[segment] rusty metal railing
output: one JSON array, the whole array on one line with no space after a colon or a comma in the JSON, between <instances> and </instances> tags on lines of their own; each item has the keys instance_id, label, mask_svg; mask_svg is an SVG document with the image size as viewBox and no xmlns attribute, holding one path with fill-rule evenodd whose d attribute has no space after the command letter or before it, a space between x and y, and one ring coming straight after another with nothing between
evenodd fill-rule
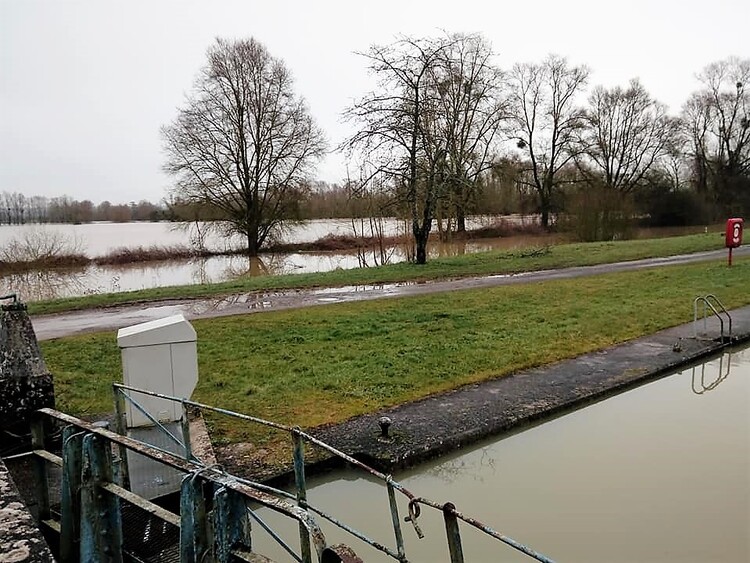
<instances>
[{"instance_id":1,"label":"rusty metal railing","mask_svg":"<svg viewBox=\"0 0 750 563\"><path fill-rule=\"evenodd\" d=\"M416 495L395 480L389 475L382 473L296 427L286 425L194 401L119 384L113 384L118 424L124 435L125 401L130 402L143 412L134 395L143 395L178 402L183 406L183 440L171 437L184 448L186 462L201 464L190 451L190 425L186 423L188 407L232 417L244 421L287 433L292 439L292 453L296 492L292 493L248 480L232 477L234 481L260 493L295 502L298 509L307 514L313 513L375 549L402 563L408 563L396 494L404 495L408 504L408 515L403 521L411 523L419 539L425 537L418 523L422 505L442 512L445 523L448 547L452 563L464 563L459 522L474 528L537 561L548 562L552 560L527 546L458 511L452 503L439 503ZM353 467L374 477L384 484L388 499L395 546L374 540L357 530L308 502L305 474L305 444L313 445L346 462ZM305 521L299 520L300 550L299 556L261 521L260 525L296 560L306 562L311 561L310 529ZM124 468L123 482L127 482L127 467ZM169 452L159 451L160 455L165 455Z\"/></svg>"},{"instance_id":2,"label":"rusty metal railing","mask_svg":"<svg viewBox=\"0 0 750 563\"><path fill-rule=\"evenodd\" d=\"M160 521L177 532L178 541L172 547L175 551L173 559L182 563L225 562L240 560L254 561L250 535L248 503L256 503L298 522L320 561L342 561L336 556L341 546L329 546L323 533L309 511L276 495L269 494L213 467L206 467L96 425L49 408L37 410L39 416L32 428L32 452L36 484L38 518L44 532L58 535L60 561L122 561L127 539L123 534L124 504L138 508L140 514ZM135 494L118 483L117 468L118 461L113 456L113 446L123 447L185 474L181 487L179 515ZM44 447L44 416L65 425L63 432L62 455L53 454ZM49 464L62 468L59 507L54 510L55 500L50 494ZM312 563L312 555L303 551L301 562Z\"/></svg>"}]
</instances>

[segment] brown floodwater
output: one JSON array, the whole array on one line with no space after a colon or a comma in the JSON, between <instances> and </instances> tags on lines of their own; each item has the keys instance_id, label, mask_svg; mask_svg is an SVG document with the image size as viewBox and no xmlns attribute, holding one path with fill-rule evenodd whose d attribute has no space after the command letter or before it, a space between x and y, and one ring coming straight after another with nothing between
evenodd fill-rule
<instances>
[{"instance_id":1,"label":"brown floodwater","mask_svg":"<svg viewBox=\"0 0 750 563\"><path fill-rule=\"evenodd\" d=\"M383 253L347 251L323 252L269 253L253 259L236 255L197 259L151 262L112 266L91 266L83 268L0 275L0 294L17 292L25 302L100 293L108 293L174 285L217 283L246 276L320 272L401 262L408 259L408 248L398 246L386 249ZM55 233L70 242L71 247L91 257L100 256L119 247L134 247L155 245L190 245L189 232L172 223L96 223L81 225L46 225L0 226L0 250L11 241L22 239L29 233L44 231ZM429 247L429 257L452 256L494 250L509 250L554 244L565 240L560 234L544 234L443 242L433 241ZM328 234L351 235L353 231L350 219L311 221L295 227L285 234L284 242L311 242ZM668 236L702 231L704 226L673 229L644 229L635 234L639 237ZM210 248L221 250L238 246L238 241L210 234L205 243ZM385 225L386 234L403 234L404 223L391 218ZM477 228L490 223L493 218L475 217L469 224L469 228ZM510 220L520 223L528 219L514 216Z\"/></svg>"},{"instance_id":2,"label":"brown floodwater","mask_svg":"<svg viewBox=\"0 0 750 563\"><path fill-rule=\"evenodd\" d=\"M441 502L451 501L462 511L559 562L750 562L750 350L744 349L664 378L516 434L481 445L394 476L414 493ZM394 546L386 492L381 484L352 471L343 471L309 481L308 501L389 546ZM424 510L418 521L426 537L419 541L409 523L402 524L410 562L449 561L442 518L435 510ZM470 529L461 528L466 562L527 561L531 559ZM329 543L346 542L368 563L393 560L326 524L322 525ZM258 551L280 562L289 559L257 525L254 543ZM266 509L257 511L295 547L298 542L295 529L290 530Z\"/></svg>"}]
</instances>

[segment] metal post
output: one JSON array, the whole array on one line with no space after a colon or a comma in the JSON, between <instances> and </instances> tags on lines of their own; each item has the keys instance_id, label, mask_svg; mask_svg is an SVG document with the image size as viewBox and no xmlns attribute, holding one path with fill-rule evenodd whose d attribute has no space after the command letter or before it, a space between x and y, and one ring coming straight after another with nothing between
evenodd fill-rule
<instances>
[{"instance_id":1,"label":"metal post","mask_svg":"<svg viewBox=\"0 0 750 563\"><path fill-rule=\"evenodd\" d=\"M231 555L233 550L240 549L249 553L252 552L251 535L251 525L246 506L245 499L237 494L222 487L214 494L214 508L213 512L214 520L214 549L218 563L228 563L234 560Z\"/></svg>"},{"instance_id":2,"label":"metal post","mask_svg":"<svg viewBox=\"0 0 750 563\"><path fill-rule=\"evenodd\" d=\"M63 443L62 456L63 462L61 492L61 521L60 544L60 561L79 561L81 506L81 495L82 449L84 432L73 426L66 426L63 431Z\"/></svg>"},{"instance_id":3,"label":"metal post","mask_svg":"<svg viewBox=\"0 0 750 563\"><path fill-rule=\"evenodd\" d=\"M307 510L307 504L305 474L304 449L304 442L299 427L295 427L292 431L294 450L293 454L294 464L295 479L297 491L297 502L300 507ZM300 538L300 547L302 559L304 563L312 563L311 547L309 533L301 522L299 526Z\"/></svg>"},{"instance_id":4,"label":"metal post","mask_svg":"<svg viewBox=\"0 0 750 563\"><path fill-rule=\"evenodd\" d=\"M117 433L123 436L127 436L126 399L124 395L124 391L115 386L113 387L116 417L115 424L115 429ZM129 490L130 485L127 449L123 444L118 445L119 457L119 462L117 468L117 479L120 486Z\"/></svg>"},{"instance_id":5,"label":"metal post","mask_svg":"<svg viewBox=\"0 0 750 563\"><path fill-rule=\"evenodd\" d=\"M447 537L451 563L464 563L460 533L458 525L458 521L455 515L455 506L449 502L443 506L443 511Z\"/></svg>"},{"instance_id":6,"label":"metal post","mask_svg":"<svg viewBox=\"0 0 750 563\"><path fill-rule=\"evenodd\" d=\"M37 486L38 518L40 522L50 519L49 485L48 472L46 461L42 458L38 456L34 456L34 466L33 470ZM42 416L36 415L33 420L31 426L32 448L35 450L44 450L45 425Z\"/></svg>"},{"instance_id":7,"label":"metal post","mask_svg":"<svg viewBox=\"0 0 750 563\"><path fill-rule=\"evenodd\" d=\"M81 476L81 516L80 539L80 561L87 563L122 563L122 527L119 498L103 490L99 485L113 482L112 455L110 445L106 440L94 434L88 434L83 439L82 469Z\"/></svg>"},{"instance_id":8,"label":"metal post","mask_svg":"<svg viewBox=\"0 0 750 563\"><path fill-rule=\"evenodd\" d=\"M386 483L388 492L390 509L392 521L397 547L399 558L402 562L406 560L403 536L400 524L400 519L395 494L395 490L392 483L392 477L388 475Z\"/></svg>"},{"instance_id":9,"label":"metal post","mask_svg":"<svg viewBox=\"0 0 750 563\"><path fill-rule=\"evenodd\" d=\"M193 456L191 444L190 425L187 406L184 400L181 402L182 408L182 416L181 420L182 436L184 447L184 455L186 460L191 460Z\"/></svg>"},{"instance_id":10,"label":"metal post","mask_svg":"<svg viewBox=\"0 0 750 563\"><path fill-rule=\"evenodd\" d=\"M191 474L184 478L181 485L180 510L181 521L180 526L180 563L201 563L208 558L210 550L208 528L208 520L206 514L206 500L203 489L203 480L199 475Z\"/></svg>"},{"instance_id":11,"label":"metal post","mask_svg":"<svg viewBox=\"0 0 750 563\"><path fill-rule=\"evenodd\" d=\"M733 248L731 247L729 247L728 252L728 266L731 267L732 265L732 254Z\"/></svg>"}]
</instances>

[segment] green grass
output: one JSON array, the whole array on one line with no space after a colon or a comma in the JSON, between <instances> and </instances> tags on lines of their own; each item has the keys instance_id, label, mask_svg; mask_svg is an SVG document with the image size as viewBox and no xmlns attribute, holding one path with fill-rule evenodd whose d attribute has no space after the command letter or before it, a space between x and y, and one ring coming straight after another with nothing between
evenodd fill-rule
<instances>
[{"instance_id":1,"label":"green grass","mask_svg":"<svg viewBox=\"0 0 750 563\"><path fill-rule=\"evenodd\" d=\"M731 269L721 262L594 276L586 278L357 303L194 321L198 336L200 380L194 396L196 400L285 423L311 427L412 400L438 392L596 350L690 320L695 295L715 292L729 308L750 303L750 259L741 259ZM120 359L113 332L42 342L43 354L55 378L58 408L79 416L112 410L110 384L121 379ZM264 439L248 428L219 423L214 428L223 439L231 441Z\"/></svg>"},{"instance_id":2,"label":"green grass","mask_svg":"<svg viewBox=\"0 0 750 563\"><path fill-rule=\"evenodd\" d=\"M421 266L408 263L402 263L373 268L343 270L321 273L257 277L245 277L223 283L166 287L127 292L96 295L39 302L29 304L30 314L41 314L138 302L179 298L196 298L232 294L260 290L389 283L403 281L417 281L519 272L616 262L718 249L723 246L723 239L717 232L668 238L606 242L569 244L507 252L497 251L434 259Z\"/></svg>"}]
</instances>

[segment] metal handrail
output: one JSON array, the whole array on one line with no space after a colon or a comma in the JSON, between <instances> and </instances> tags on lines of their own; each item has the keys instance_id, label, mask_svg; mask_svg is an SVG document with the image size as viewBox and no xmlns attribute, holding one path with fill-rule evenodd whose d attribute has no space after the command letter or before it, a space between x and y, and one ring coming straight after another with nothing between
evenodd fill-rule
<instances>
[{"instance_id":1,"label":"metal handrail","mask_svg":"<svg viewBox=\"0 0 750 563\"><path fill-rule=\"evenodd\" d=\"M717 309L716 309L709 299L713 298L728 317L730 330L729 336L730 340L732 335L731 330L731 317L719 300L712 294L710 295L697 297L694 301L694 311L693 334L694 338L698 338L697 328L698 314L698 303L703 301L704 307L704 312L703 316L704 326L704 331L706 328L706 308L710 309L720 322L720 336L723 343L725 338L724 329L724 319Z\"/></svg>"},{"instance_id":2,"label":"metal handrail","mask_svg":"<svg viewBox=\"0 0 750 563\"><path fill-rule=\"evenodd\" d=\"M184 412L188 406L209 412L221 414L288 433L294 440L294 470L297 495L244 479L234 478L239 482L259 491L290 499L297 499L299 508L315 513L336 526L401 563L408 562L400 524L401 520L395 498L395 490L405 496L408 502L409 516L403 520L411 523L420 539L424 537L417 521L421 511L419 505L431 507L444 513L451 563L463 563L464 559L460 547L459 520L502 542L506 545L538 561L553 563L551 559L515 540L498 532L478 521L459 512L452 503L440 503L418 496L396 481L392 477L373 468L296 427L279 423L182 398L115 383L113 387L116 395L130 398L128 392L140 394L181 403ZM384 483L387 489L396 545L394 549L370 538L307 502L304 466L303 442L317 446L358 469L366 472ZM189 443L189 436L184 436L185 443ZM118 418L125 416L119 409Z\"/></svg>"},{"instance_id":3,"label":"metal handrail","mask_svg":"<svg viewBox=\"0 0 750 563\"><path fill-rule=\"evenodd\" d=\"M732 322L732 318L730 314L716 295L712 294L709 294L704 297L708 301L713 300L715 303L721 310L728 320L728 335L731 342L733 335Z\"/></svg>"}]
</instances>

